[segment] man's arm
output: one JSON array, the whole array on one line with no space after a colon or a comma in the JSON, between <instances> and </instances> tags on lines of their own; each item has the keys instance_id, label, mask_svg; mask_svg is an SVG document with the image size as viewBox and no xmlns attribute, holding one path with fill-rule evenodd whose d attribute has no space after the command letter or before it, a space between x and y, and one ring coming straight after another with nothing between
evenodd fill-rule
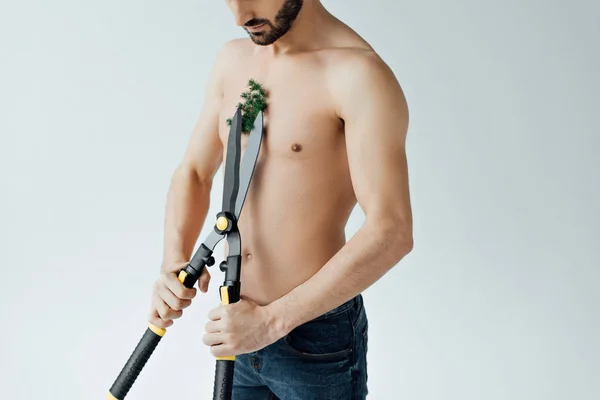
<instances>
[{"instance_id":1,"label":"man's arm","mask_svg":"<svg viewBox=\"0 0 600 400\"><path fill-rule=\"evenodd\" d=\"M337 77L333 81L331 92L336 101L338 116L345 121L345 135L351 178L357 200L365 214L365 222L355 235L311 278L268 306L274 328L284 335L296 327L342 304L368 288L412 250L412 212L410 203L407 161L405 147L408 124L408 109L403 92L392 71L375 53L354 55L341 69L336 70Z\"/></svg>"},{"instance_id":2,"label":"man's arm","mask_svg":"<svg viewBox=\"0 0 600 400\"><path fill-rule=\"evenodd\" d=\"M212 68L206 89L205 100L182 161L173 174L167 198L164 231L164 242L163 269L169 265L188 262L191 258L193 249L208 212L213 177L221 164L223 151L221 142L218 135L219 117L219 111L222 95L222 82L224 59L230 46L228 42L222 47Z\"/></svg>"}]
</instances>

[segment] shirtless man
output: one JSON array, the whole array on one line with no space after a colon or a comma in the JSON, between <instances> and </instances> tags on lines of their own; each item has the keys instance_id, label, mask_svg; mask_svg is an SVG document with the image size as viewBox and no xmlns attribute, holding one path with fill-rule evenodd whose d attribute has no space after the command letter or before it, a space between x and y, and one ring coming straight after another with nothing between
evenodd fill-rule
<instances>
[{"instance_id":1,"label":"shirtless man","mask_svg":"<svg viewBox=\"0 0 600 400\"><path fill-rule=\"evenodd\" d=\"M368 324L361 294L412 250L412 222L405 145L408 123L407 104L401 88L390 68L358 34L327 11L319 0L226 0L237 24L245 29L251 38L225 42L213 65L205 101L183 160L174 173L167 201L164 256L160 276L154 285L150 323L167 328L193 300L197 290L184 288L175 274L188 263L207 214L213 177L224 159L229 128L225 119L232 117L250 78L262 84L268 93L263 142L239 224L242 241L241 301L211 310L203 340L214 356L236 356L233 400L288 399L364 399L367 393L366 355ZM365 223L347 243L344 227L357 201L365 215ZM197 286L206 293L210 276L205 268ZM242 150L248 137L242 136Z\"/></svg>"}]
</instances>

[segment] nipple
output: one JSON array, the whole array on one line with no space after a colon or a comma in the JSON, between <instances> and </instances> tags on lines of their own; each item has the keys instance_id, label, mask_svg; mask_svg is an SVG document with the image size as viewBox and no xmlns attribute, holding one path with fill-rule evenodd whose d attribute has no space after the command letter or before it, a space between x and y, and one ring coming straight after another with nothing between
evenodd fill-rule
<instances>
[{"instance_id":1,"label":"nipple","mask_svg":"<svg viewBox=\"0 0 600 400\"><path fill-rule=\"evenodd\" d=\"M296 152L300 152L302 150L302 146L300 144L296 143L295 142L292 146L292 151Z\"/></svg>"}]
</instances>

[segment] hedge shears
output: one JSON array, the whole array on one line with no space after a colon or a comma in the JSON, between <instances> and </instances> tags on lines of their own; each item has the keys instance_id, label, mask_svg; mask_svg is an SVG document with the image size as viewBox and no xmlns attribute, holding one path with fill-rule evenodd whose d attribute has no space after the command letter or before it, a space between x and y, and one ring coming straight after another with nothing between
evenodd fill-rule
<instances>
[{"instance_id":1,"label":"hedge shears","mask_svg":"<svg viewBox=\"0 0 600 400\"><path fill-rule=\"evenodd\" d=\"M220 270L225 272L225 280L220 289L220 298L223 305L239 302L240 296L241 248L241 239L237 224L246 196L255 167L263 136L263 112L259 111L247 141L243 159L241 163L242 108L239 104L232 121L227 146L222 209L217 215L216 222L213 230L199 247L186 267L178 271L178 279L188 288L192 288L199 278L205 266L212 266L215 261L212 255L215 246L227 235L228 251L227 259L220 264ZM167 330L148 323L147 329L107 394L107 400L123 400L127 394L151 355ZM232 392L235 356L217 357L213 396L214 400L231 400Z\"/></svg>"}]
</instances>

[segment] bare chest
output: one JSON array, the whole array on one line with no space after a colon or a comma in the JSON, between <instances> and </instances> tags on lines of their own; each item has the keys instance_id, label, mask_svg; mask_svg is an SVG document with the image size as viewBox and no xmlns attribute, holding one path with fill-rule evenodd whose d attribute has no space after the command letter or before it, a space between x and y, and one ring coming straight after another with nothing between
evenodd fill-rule
<instances>
[{"instance_id":1,"label":"bare chest","mask_svg":"<svg viewBox=\"0 0 600 400\"><path fill-rule=\"evenodd\" d=\"M250 59L243 67L241 66L227 76L224 83L224 93L220 109L219 135L223 144L226 145L229 129L226 120L232 117L238 104L245 101L240 95L249 90L248 81L254 78L267 92L267 109L264 114L264 128L261 152L273 159L299 160L322 156L324 152L329 152L339 139L342 123L335 115L333 103L328 90L325 72L310 61L286 61L272 64ZM245 147L246 135L242 135L242 147Z\"/></svg>"}]
</instances>

